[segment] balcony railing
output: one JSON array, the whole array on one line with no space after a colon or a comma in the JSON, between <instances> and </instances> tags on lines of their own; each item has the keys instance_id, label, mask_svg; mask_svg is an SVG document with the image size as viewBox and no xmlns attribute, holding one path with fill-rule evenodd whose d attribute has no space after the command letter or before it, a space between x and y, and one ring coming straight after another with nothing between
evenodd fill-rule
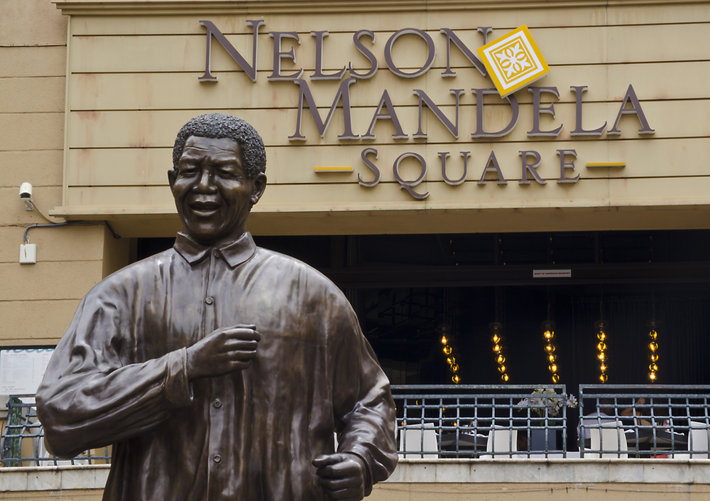
<instances>
[{"instance_id":1,"label":"balcony railing","mask_svg":"<svg viewBox=\"0 0 710 501\"><path fill-rule=\"evenodd\" d=\"M80 464L105 464L110 462L110 447L86 451L72 459L63 459L53 456L44 446L42 426L37 417L34 395L11 395L7 403L8 413L7 422L3 431L0 443L0 453L3 466L42 466Z\"/></svg>"},{"instance_id":2,"label":"balcony railing","mask_svg":"<svg viewBox=\"0 0 710 501\"><path fill-rule=\"evenodd\" d=\"M397 408L397 436L400 457L405 458L605 458L647 458L708 459L710 451L710 386L650 385L580 385L579 390L579 410L569 410L567 405L566 385L394 385L392 390ZM44 447L42 426L37 419L33 395L13 395L7 404L8 416L0 447L3 466L40 466L70 464L104 464L110 462L110 447L85 452L69 461L52 456Z\"/></svg>"},{"instance_id":3,"label":"balcony railing","mask_svg":"<svg viewBox=\"0 0 710 501\"><path fill-rule=\"evenodd\" d=\"M579 385L579 426L578 435L582 457L664 457L680 459L708 459L710 431L710 386L650 385Z\"/></svg>"},{"instance_id":4,"label":"balcony railing","mask_svg":"<svg viewBox=\"0 0 710 501\"><path fill-rule=\"evenodd\" d=\"M404 458L491 457L566 457L567 425L566 385L431 385L411 386L392 386L393 395L397 408L397 431L400 455Z\"/></svg>"}]
</instances>

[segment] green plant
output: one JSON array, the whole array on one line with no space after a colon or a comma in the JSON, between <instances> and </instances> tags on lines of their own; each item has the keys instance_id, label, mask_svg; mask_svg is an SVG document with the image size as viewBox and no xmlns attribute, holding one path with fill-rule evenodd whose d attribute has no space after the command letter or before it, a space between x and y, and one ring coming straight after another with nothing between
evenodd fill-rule
<instances>
[{"instance_id":1,"label":"green plant","mask_svg":"<svg viewBox=\"0 0 710 501\"><path fill-rule=\"evenodd\" d=\"M576 408L578 404L577 399L573 394L557 394L553 388L536 388L530 396L519 401L517 405L524 408L529 408L532 413L542 418L547 417L558 417L563 407Z\"/></svg>"}]
</instances>

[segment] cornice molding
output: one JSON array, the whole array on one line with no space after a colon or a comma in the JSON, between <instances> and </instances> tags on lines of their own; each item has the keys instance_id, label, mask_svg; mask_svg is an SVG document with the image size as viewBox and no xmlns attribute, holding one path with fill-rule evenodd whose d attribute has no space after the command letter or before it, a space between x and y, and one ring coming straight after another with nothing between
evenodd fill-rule
<instances>
[{"instance_id":1,"label":"cornice molding","mask_svg":"<svg viewBox=\"0 0 710 501\"><path fill-rule=\"evenodd\" d=\"M537 0L344 0L312 0L306 1L284 0L110 0L55 0L56 7L67 15L159 15L222 14L241 15L282 14L400 12L404 11L415 12L461 10L480 10L489 9L500 10L542 8L572 8L585 7L669 5L710 3L708 0Z\"/></svg>"}]
</instances>

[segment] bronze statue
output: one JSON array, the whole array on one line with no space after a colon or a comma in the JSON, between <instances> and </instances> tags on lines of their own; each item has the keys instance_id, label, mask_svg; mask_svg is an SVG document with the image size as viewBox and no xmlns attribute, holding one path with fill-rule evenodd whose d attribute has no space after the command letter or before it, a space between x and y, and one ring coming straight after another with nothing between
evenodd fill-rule
<instances>
[{"instance_id":1,"label":"bronze statue","mask_svg":"<svg viewBox=\"0 0 710 501\"><path fill-rule=\"evenodd\" d=\"M361 499L370 493L373 484L388 477L397 463L394 435L395 414L389 384L360 328L355 314L340 290L321 274L298 260L256 246L245 225L249 212L266 188L265 151L261 138L248 123L228 115L216 114L194 117L177 133L169 182L183 226L173 248L126 267L103 280L83 298L68 329L56 349L37 394L37 407L50 451L68 458L86 449L113 444L113 460L103 500L279 500ZM334 431L337 435L338 450L334 453Z\"/></svg>"}]
</instances>

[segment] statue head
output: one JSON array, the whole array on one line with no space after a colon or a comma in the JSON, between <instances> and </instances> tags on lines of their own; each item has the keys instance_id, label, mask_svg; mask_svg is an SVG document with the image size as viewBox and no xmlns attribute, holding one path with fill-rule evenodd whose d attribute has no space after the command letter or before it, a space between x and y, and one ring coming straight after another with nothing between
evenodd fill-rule
<instances>
[{"instance_id":1,"label":"statue head","mask_svg":"<svg viewBox=\"0 0 710 501\"><path fill-rule=\"evenodd\" d=\"M182 231L204 245L215 245L236 239L246 230L246 220L252 206L258 202L266 186L265 166L266 160L264 145L259 135L251 125L241 119L223 114L209 114L196 117L187 122L178 133L173 150L173 169L168 172L169 182L182 223Z\"/></svg>"}]
</instances>

